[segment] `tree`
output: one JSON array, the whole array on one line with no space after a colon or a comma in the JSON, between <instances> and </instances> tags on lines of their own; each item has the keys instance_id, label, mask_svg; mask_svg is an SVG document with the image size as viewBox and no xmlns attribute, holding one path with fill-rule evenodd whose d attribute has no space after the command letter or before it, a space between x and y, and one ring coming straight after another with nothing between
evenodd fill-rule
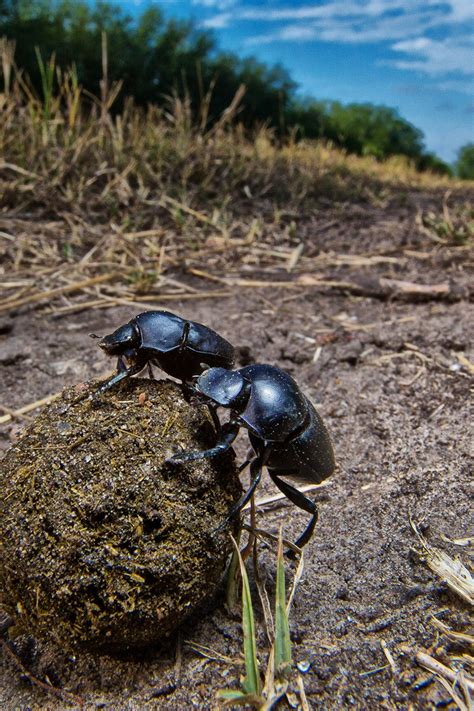
<instances>
[{"instance_id":1,"label":"tree","mask_svg":"<svg viewBox=\"0 0 474 711\"><path fill-rule=\"evenodd\" d=\"M287 126L296 128L298 138L299 137L310 139L319 139L334 140L334 136L331 133L331 129L328 108L328 103L323 101L317 101L311 98L308 98L301 101L293 101L287 111Z\"/></svg>"},{"instance_id":2,"label":"tree","mask_svg":"<svg viewBox=\"0 0 474 711\"><path fill-rule=\"evenodd\" d=\"M430 171L437 174L451 176L453 175L453 171L451 167L434 154L430 153L423 153L420 158L416 162L416 167L421 171Z\"/></svg>"},{"instance_id":3,"label":"tree","mask_svg":"<svg viewBox=\"0 0 474 711\"><path fill-rule=\"evenodd\" d=\"M350 152L362 155L371 155L379 159L384 159L392 155L405 155L410 158L417 159L423 154L423 136L422 132L400 116L396 110L385 106L375 106L371 104L351 104L344 106L337 102L333 102L329 108L329 117L330 131L334 141Z\"/></svg>"},{"instance_id":4,"label":"tree","mask_svg":"<svg viewBox=\"0 0 474 711\"><path fill-rule=\"evenodd\" d=\"M458 152L458 157L455 166L456 173L459 178L467 180L474 180L474 143L468 143L460 148Z\"/></svg>"}]
</instances>

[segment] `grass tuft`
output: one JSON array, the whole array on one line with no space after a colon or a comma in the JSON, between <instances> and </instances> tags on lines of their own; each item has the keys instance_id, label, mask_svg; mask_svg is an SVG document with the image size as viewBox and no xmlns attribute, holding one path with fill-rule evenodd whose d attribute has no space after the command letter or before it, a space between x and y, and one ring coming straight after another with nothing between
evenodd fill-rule
<instances>
[{"instance_id":1,"label":"grass tuft","mask_svg":"<svg viewBox=\"0 0 474 711\"><path fill-rule=\"evenodd\" d=\"M289 622L289 612L294 595L303 570L303 556L301 555L294 577L292 588L287 601L285 579L285 566L283 554L283 539L281 529L278 540L274 619L269 609L264 611L266 631L270 644L267 654L267 661L265 673L265 682L262 689L257 653L256 629L249 583L244 560L237 544L234 539L235 555L240 567L242 586L242 622L245 674L241 689L226 689L218 691L218 698L226 705L245 705L264 711L274 708L279 699L286 695L294 697L295 693L299 695L303 708L306 702L303 681L294 666L292 658ZM256 579L262 604L267 596L256 569Z\"/></svg>"}]
</instances>

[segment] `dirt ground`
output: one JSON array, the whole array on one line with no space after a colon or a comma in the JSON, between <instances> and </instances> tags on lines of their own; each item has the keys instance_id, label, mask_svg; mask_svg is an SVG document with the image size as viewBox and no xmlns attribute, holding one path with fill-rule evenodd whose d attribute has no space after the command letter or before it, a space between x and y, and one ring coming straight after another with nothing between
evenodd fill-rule
<instances>
[{"instance_id":1,"label":"dirt ground","mask_svg":"<svg viewBox=\"0 0 474 711\"><path fill-rule=\"evenodd\" d=\"M316 404L333 438L338 465L332 480L314 494L321 513L315 534L305 551L305 568L290 619L294 661L302 665L304 687L310 709L425 709L450 705L449 693L426 672L416 665L415 652L428 649L446 663L453 649L437 637L431 621L433 614L457 631L468 631L468 605L427 569L414 550L418 543L409 525L410 514L431 542L466 560L468 553L439 538L461 539L471 534L469 486L472 482L469 399L473 312L469 297L468 246L438 240L415 225L418 208L439 206L439 196L417 195L382 208L347 204L331 210L323 208L298 219L297 227L307 271L323 253L347 257L318 270L319 279L375 284L381 279L446 287L421 294L316 288L310 284L291 289L269 283L288 280L285 266L251 276L269 284L242 286L227 298L178 301L162 306L213 327L237 346L241 362L271 362L290 372ZM84 699L86 708L124 709L215 709L217 689L238 686L242 637L239 619L228 614L222 600L205 614L188 621L167 645L125 658L79 653L75 656L22 637L12 646L29 672ZM132 316L135 310L127 307L57 316L27 309L0 319L0 404L15 409L77 382L107 374L111 366L87 334L109 332ZM31 684L8 655L0 655L0 707L4 709L67 708L75 705ZM275 534L282 523L286 537L296 537L304 527L308 516L287 502L258 509L258 525ZM272 592L275 578L274 548L260 543L260 572ZM5 451L25 423L19 420L1 426L0 445ZM235 665L197 655L187 643L196 642L236 661ZM258 641L262 662L267 645L261 610L255 604L259 618ZM257 498L276 492L265 476ZM236 449L239 457L246 452L246 436L242 431ZM193 286L199 277L180 273L178 277ZM207 267L218 273L219 263Z\"/></svg>"}]
</instances>

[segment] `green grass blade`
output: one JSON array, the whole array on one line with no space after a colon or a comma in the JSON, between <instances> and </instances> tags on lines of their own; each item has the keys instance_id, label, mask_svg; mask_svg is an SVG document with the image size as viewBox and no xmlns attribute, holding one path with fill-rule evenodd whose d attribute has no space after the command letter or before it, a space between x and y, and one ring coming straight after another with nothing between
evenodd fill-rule
<instances>
[{"instance_id":1,"label":"green grass blade","mask_svg":"<svg viewBox=\"0 0 474 711\"><path fill-rule=\"evenodd\" d=\"M54 52L51 56L48 63L44 63L39 49L36 45L35 51L39 68L43 95L43 115L46 122L50 119L53 94L55 59Z\"/></svg>"},{"instance_id":2,"label":"green grass blade","mask_svg":"<svg viewBox=\"0 0 474 711\"><path fill-rule=\"evenodd\" d=\"M227 572L226 593L226 606L230 612L234 611L236 607L239 593L239 581L238 577L239 563L239 559L238 550L234 550L232 556ZM237 537L237 546L240 542L240 530Z\"/></svg>"},{"instance_id":3,"label":"green grass blade","mask_svg":"<svg viewBox=\"0 0 474 711\"><path fill-rule=\"evenodd\" d=\"M258 709L262 708L262 700L260 696L253 694L247 694L241 691L229 690L219 690L217 693L217 697L222 701L224 706L232 705L233 706L250 706Z\"/></svg>"},{"instance_id":4,"label":"green grass blade","mask_svg":"<svg viewBox=\"0 0 474 711\"><path fill-rule=\"evenodd\" d=\"M288 616L286 602L285 571L283 553L282 534L280 529L277 559L276 595L275 604L275 630L274 657L275 671L277 676L283 676L291 670L291 646Z\"/></svg>"},{"instance_id":5,"label":"green grass blade","mask_svg":"<svg viewBox=\"0 0 474 711\"><path fill-rule=\"evenodd\" d=\"M224 701L228 703L237 701L242 700L246 697L245 693L239 690L222 689L217 691L217 697Z\"/></svg>"},{"instance_id":6,"label":"green grass blade","mask_svg":"<svg viewBox=\"0 0 474 711\"><path fill-rule=\"evenodd\" d=\"M244 655L246 675L243 685L243 690L248 694L260 696L261 692L261 683L258 665L256 649L256 642L254 616L250 590L246 569L235 540L231 538L238 553L242 579L242 624L244 639Z\"/></svg>"}]
</instances>

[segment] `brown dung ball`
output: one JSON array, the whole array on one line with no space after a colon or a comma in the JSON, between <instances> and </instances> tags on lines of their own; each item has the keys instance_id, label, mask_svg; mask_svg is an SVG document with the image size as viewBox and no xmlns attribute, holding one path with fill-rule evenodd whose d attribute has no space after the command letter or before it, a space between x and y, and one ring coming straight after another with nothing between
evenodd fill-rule
<instances>
[{"instance_id":1,"label":"brown dung ball","mask_svg":"<svg viewBox=\"0 0 474 711\"><path fill-rule=\"evenodd\" d=\"M131 379L115 391L111 391L94 403L89 396L97 389L94 383L65 390L61 399L41 413L0 462L0 605L15 618L16 629L59 641L63 645L117 650L160 642L205 601L211 599L220 585L231 548L228 532L214 534L242 490L232 454L179 466L166 465L165 459L180 449L205 449L215 444L215 431L207 406L190 404L184 398L180 387L173 382Z\"/></svg>"}]
</instances>

